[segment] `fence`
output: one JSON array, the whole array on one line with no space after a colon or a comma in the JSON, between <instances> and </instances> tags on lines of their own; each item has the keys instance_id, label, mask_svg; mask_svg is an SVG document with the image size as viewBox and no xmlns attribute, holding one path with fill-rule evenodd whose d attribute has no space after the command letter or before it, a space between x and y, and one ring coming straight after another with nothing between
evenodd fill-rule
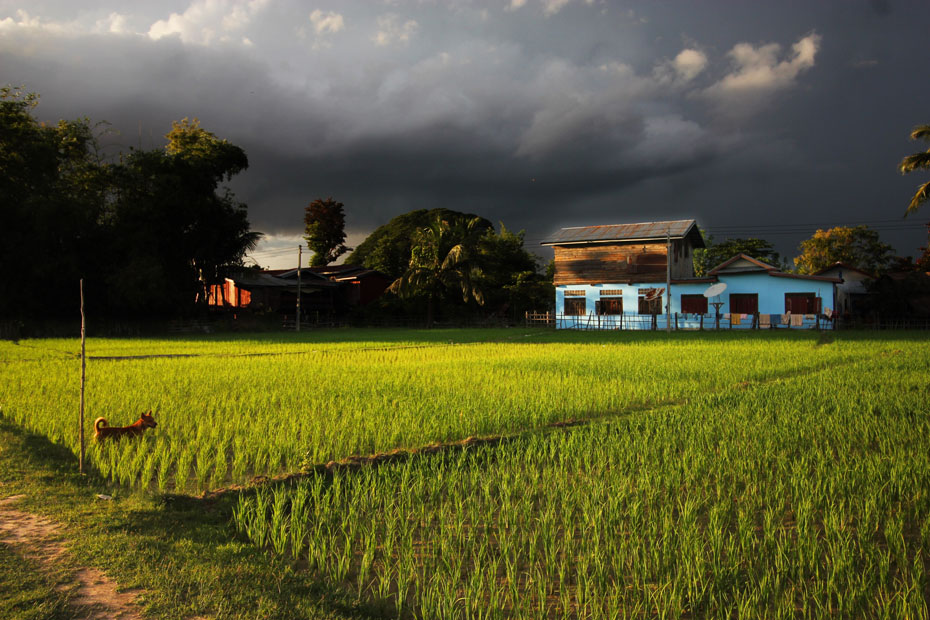
<instances>
[{"instance_id":1,"label":"fence","mask_svg":"<svg viewBox=\"0 0 930 620\"><path fill-rule=\"evenodd\" d=\"M739 329L835 329L834 321L822 315L812 314L764 314L760 313L748 314L701 314L676 312L672 314L669 327L673 330L685 330L692 331L724 329L728 330ZM666 314L639 314L599 315L595 314L571 315L551 313L534 313L526 312L525 317L525 326L545 326L560 329L587 330L666 330ZM903 323L900 328L905 329L918 327L905 327Z\"/></svg>"}]
</instances>

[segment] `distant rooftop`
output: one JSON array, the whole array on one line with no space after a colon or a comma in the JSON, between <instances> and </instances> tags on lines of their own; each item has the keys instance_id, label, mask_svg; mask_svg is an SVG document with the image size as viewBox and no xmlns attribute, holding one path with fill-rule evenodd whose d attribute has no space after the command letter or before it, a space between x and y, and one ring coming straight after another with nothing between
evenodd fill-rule
<instances>
[{"instance_id":1,"label":"distant rooftop","mask_svg":"<svg viewBox=\"0 0 930 620\"><path fill-rule=\"evenodd\" d=\"M673 239L680 239L691 236L694 247L706 247L694 219L683 220L663 221L627 224L605 225L564 228L543 241L541 245L555 245L660 240L664 240L667 236Z\"/></svg>"}]
</instances>

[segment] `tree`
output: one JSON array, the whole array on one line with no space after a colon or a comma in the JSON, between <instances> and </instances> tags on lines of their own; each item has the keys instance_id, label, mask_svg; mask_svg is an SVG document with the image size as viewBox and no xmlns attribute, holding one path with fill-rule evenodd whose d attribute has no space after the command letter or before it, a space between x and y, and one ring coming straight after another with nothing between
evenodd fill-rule
<instances>
[{"instance_id":1,"label":"tree","mask_svg":"<svg viewBox=\"0 0 930 620\"><path fill-rule=\"evenodd\" d=\"M904 158L899 165L899 169L902 174L906 174L918 170L930 170L930 148L927 151L915 153ZM930 198L930 181L919 186L906 210L905 215L916 212L923 202ZM919 139L930 140L930 125L921 125L914 128L910 135L910 140L917 140Z\"/></svg>"},{"instance_id":2,"label":"tree","mask_svg":"<svg viewBox=\"0 0 930 620\"><path fill-rule=\"evenodd\" d=\"M521 316L524 311L549 307L554 299L554 290L550 279L547 283L545 276L538 274L537 258L524 248L524 231L515 233L507 229L501 221L499 234L493 228L486 231L480 238L478 244L478 262L481 272L478 282L479 287L485 294L485 305L500 316L507 312L514 318Z\"/></svg>"},{"instance_id":3,"label":"tree","mask_svg":"<svg viewBox=\"0 0 930 620\"><path fill-rule=\"evenodd\" d=\"M310 260L310 266L324 266L334 261L340 256L351 249L344 244L346 236L344 231L345 223L343 203L335 201L330 197L325 200L317 199L310 203L305 209L304 221L305 225L305 239L310 250L314 252Z\"/></svg>"},{"instance_id":4,"label":"tree","mask_svg":"<svg viewBox=\"0 0 930 620\"><path fill-rule=\"evenodd\" d=\"M38 122L33 115L39 96L8 87L0 89L0 229L8 235L0 250L0 264L6 268L0 282L0 317L33 317L71 315L77 311L77 281L84 276L90 311L98 316L128 313L177 314L193 309L195 300L205 301L207 287L224 279L228 270L241 265L244 254L256 244L260 234L250 230L246 208L219 184L248 167L245 151L201 128L197 119L173 123L165 148L151 151L131 150L116 163L104 163L98 152L99 125L84 119L47 124Z\"/></svg>"},{"instance_id":5,"label":"tree","mask_svg":"<svg viewBox=\"0 0 930 620\"><path fill-rule=\"evenodd\" d=\"M76 296L62 294L69 290L76 290L79 277L110 261L101 238L105 220L107 171L97 155L96 128L86 119L60 122L54 125L37 122L32 113L39 100L38 95L9 87L0 88L0 228L6 235L0 250L0 265L7 267L0 281L0 315L26 317L76 312Z\"/></svg>"},{"instance_id":6,"label":"tree","mask_svg":"<svg viewBox=\"0 0 930 620\"><path fill-rule=\"evenodd\" d=\"M427 301L427 325L432 327L435 301L449 288L461 293L463 304L473 298L479 305L484 304L484 294L476 284L481 273L476 260L477 244L482 231L481 218L475 217L471 219L460 218L442 219L437 216L428 227L417 230L414 236L411 256L407 270L402 276L393 282L389 289L402 298L425 296Z\"/></svg>"},{"instance_id":7,"label":"tree","mask_svg":"<svg viewBox=\"0 0 930 620\"><path fill-rule=\"evenodd\" d=\"M708 271L735 255L742 253L777 267L780 266L780 254L774 250L772 244L762 239L754 238L747 238L727 239L722 243L714 244L711 235L704 235L707 247L696 250L693 259L695 275L702 276Z\"/></svg>"},{"instance_id":8,"label":"tree","mask_svg":"<svg viewBox=\"0 0 930 620\"><path fill-rule=\"evenodd\" d=\"M210 285L222 282L231 269L241 267L245 253L254 247L262 234L250 230L246 205L236 201L231 191L219 185L248 167L248 160L243 150L201 128L198 120L173 122L164 150L142 151L133 150L113 169L113 181L117 194L113 224L115 254L121 257L109 279L113 306L123 311L170 314L192 308L196 302L205 303Z\"/></svg>"},{"instance_id":9,"label":"tree","mask_svg":"<svg viewBox=\"0 0 930 620\"><path fill-rule=\"evenodd\" d=\"M436 218L450 220L458 218L472 219L478 216L445 209L428 210L422 209L412 211L392 218L389 222L375 229L345 260L346 264L363 266L367 268L379 271L395 279L401 277L406 271L409 265L414 236L417 230L429 227ZM480 218L480 227L485 231L493 228L492 224L484 218Z\"/></svg>"},{"instance_id":10,"label":"tree","mask_svg":"<svg viewBox=\"0 0 930 620\"><path fill-rule=\"evenodd\" d=\"M837 227L826 230L817 230L813 237L801 242L800 248L803 253L793 260L799 272L805 274L812 274L837 262L842 262L853 266L865 272L876 274L884 270L891 262L893 249L890 245L880 242L878 233L863 225L852 227Z\"/></svg>"}]
</instances>

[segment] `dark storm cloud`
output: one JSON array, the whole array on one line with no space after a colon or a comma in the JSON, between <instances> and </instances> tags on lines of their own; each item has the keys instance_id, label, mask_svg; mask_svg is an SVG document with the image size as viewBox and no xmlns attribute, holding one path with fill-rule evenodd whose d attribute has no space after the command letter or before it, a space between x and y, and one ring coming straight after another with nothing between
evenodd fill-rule
<instances>
[{"instance_id":1,"label":"dark storm cloud","mask_svg":"<svg viewBox=\"0 0 930 620\"><path fill-rule=\"evenodd\" d=\"M43 95L38 117L49 119L83 116L110 121L120 133L112 148L159 146L172 120L197 116L206 128L246 149L252 167L232 183L238 197L249 204L254 228L276 234L298 234L303 206L316 197L332 195L346 204L349 230L360 234L409 209L441 206L474 212L539 238L560 226L691 216L713 231L768 237L787 255L814 227L786 233L788 225L873 223L899 217L917 180L898 177L895 162L916 147L905 140L910 126L926 121L929 92L920 59L908 52L930 12L924 3L886 5L882 3L723 3L712 5L596 2L432 3L415 2L290 4L253 0L199 0L124 14L113 4L78 10L48 2L19 14L15 6L0 5L0 65L5 83L24 84ZM921 241L920 232L885 229L882 236L907 254Z\"/></svg>"}]
</instances>

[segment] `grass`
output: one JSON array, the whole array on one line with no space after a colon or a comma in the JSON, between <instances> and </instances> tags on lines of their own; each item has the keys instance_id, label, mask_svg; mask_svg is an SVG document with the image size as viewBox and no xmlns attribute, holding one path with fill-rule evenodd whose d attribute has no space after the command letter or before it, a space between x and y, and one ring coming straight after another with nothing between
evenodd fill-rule
<instances>
[{"instance_id":1,"label":"grass","mask_svg":"<svg viewBox=\"0 0 930 620\"><path fill-rule=\"evenodd\" d=\"M27 620L65 620L72 617L66 606L67 595L56 589L56 579L37 563L25 557L11 548L0 544L0 617Z\"/></svg>"},{"instance_id":2,"label":"grass","mask_svg":"<svg viewBox=\"0 0 930 620\"><path fill-rule=\"evenodd\" d=\"M148 617L171 619L197 616L223 618L277 618L338 619L359 617L351 601L280 559L263 553L235 535L230 523L231 507L223 501L208 504L185 496L156 496L132 492L93 475L80 476L73 454L9 423L0 423L0 482L3 495L26 494L15 507L51 518L64 525L68 533L66 544L69 554L66 563L50 574L37 564L26 561L15 549L0 545L0 617L22 618L74 617L67 604L74 591L57 592L54 586L80 565L101 568L124 588L141 588L145 594L141 603ZM113 495L113 501L98 500L97 494Z\"/></svg>"},{"instance_id":3,"label":"grass","mask_svg":"<svg viewBox=\"0 0 930 620\"><path fill-rule=\"evenodd\" d=\"M469 436L511 433L572 419L586 419L676 402L748 380L769 380L836 366L898 346L910 349L916 346L908 342L840 340L826 347L811 333L713 334L582 334L535 330L465 330L438 332L336 330L268 339L204 337L163 341L93 340L88 345L88 362L87 429L98 415L115 425L132 423L141 411L154 409L160 428L143 442L90 448L88 458L102 474L121 483L166 491L195 492L260 475L294 471L306 462L318 463L349 456L462 439ZM80 362L72 356L74 341L23 341L2 346L4 382L0 384L0 411L10 419L77 452L73 417L61 413L75 410ZM184 357L149 357L154 350Z\"/></svg>"},{"instance_id":4,"label":"grass","mask_svg":"<svg viewBox=\"0 0 930 620\"><path fill-rule=\"evenodd\" d=\"M301 482L294 489L264 489L240 500L235 517L241 531L273 554L306 558L310 570L389 616L401 608L419 617L640 617L928 617L930 552L930 412L925 408L930 357L913 358L901 354L783 380L739 386L689 401L583 427L531 435L514 441L428 456Z\"/></svg>"},{"instance_id":5,"label":"grass","mask_svg":"<svg viewBox=\"0 0 930 620\"><path fill-rule=\"evenodd\" d=\"M632 334L502 330L432 332L339 330L261 339L213 336L155 341L92 340L87 351L100 357L184 355L90 360L89 416L156 408L160 427L140 440L89 451L93 476L74 475L74 417L77 369L72 340L0 343L3 494L27 493L22 507L64 520L75 535L69 545L76 562L103 567L126 587L145 587L147 611L157 617L578 617L927 617L930 520L930 412L927 408L930 356L926 334L700 333ZM301 481L250 488L207 503L181 494L351 455L494 434L511 438L382 462L374 467L324 469ZM554 428L546 425L572 419L591 420L586 426ZM112 502L95 501L96 492L115 496Z\"/></svg>"}]
</instances>

